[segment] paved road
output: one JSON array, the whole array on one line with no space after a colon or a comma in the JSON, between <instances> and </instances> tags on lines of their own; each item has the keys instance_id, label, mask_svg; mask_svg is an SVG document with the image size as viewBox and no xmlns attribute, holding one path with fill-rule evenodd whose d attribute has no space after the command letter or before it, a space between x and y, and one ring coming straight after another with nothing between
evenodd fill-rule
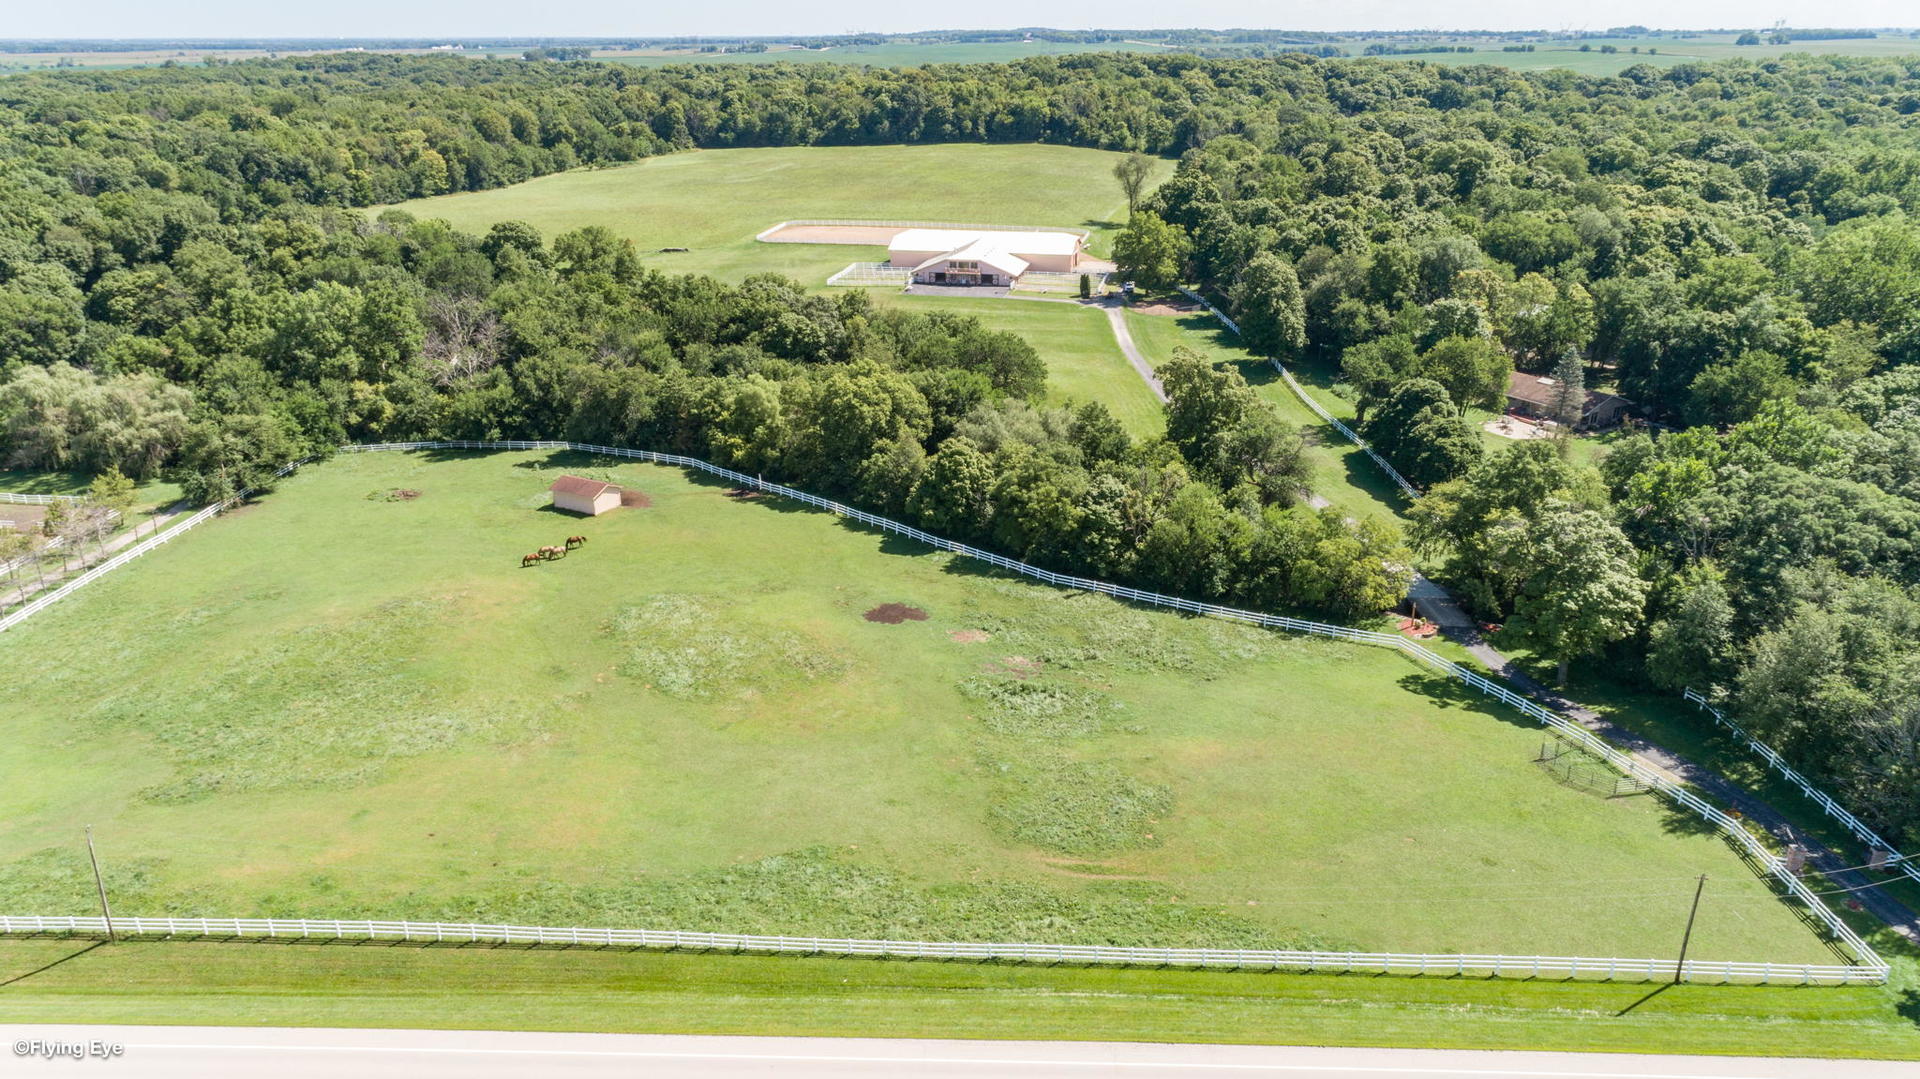
<instances>
[{"instance_id":1,"label":"paved road","mask_svg":"<svg viewBox=\"0 0 1920 1079\"><path fill-rule=\"evenodd\" d=\"M144 1079L256 1079L331 1079L348 1074L356 1079L504 1079L508 1077L747 1077L993 1077L999 1079L1124 1076L1134 1079L1185 1079L1219 1075L1280 1076L1298 1079L1737 1079L1915 1079L1920 1067L1901 1063L1597 1054L1097 1043L1012 1042L208 1027L3 1027L9 1045L6 1076L85 1073ZM125 1046L120 1056L99 1062L10 1056L22 1038L74 1043L105 1042Z\"/></svg>"}]
</instances>

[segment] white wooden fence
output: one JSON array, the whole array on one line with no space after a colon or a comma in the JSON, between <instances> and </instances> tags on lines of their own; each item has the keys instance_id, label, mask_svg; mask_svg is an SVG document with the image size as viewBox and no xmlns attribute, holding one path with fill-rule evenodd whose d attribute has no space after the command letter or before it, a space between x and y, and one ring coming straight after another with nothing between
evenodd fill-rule
<instances>
[{"instance_id":1,"label":"white wooden fence","mask_svg":"<svg viewBox=\"0 0 1920 1079\"><path fill-rule=\"evenodd\" d=\"M1502 702L1556 731L1559 735L1714 826L1747 858L1759 867L1852 957L1864 980L1883 981L1887 971L1886 962L1776 855L1737 820L1694 794L1691 790L1606 743L1579 724L1458 663L1446 659L1403 636L1233 608L1051 571L940 537L903 523L685 455L560 441L515 441L431 441L343 446L341 452L440 450L507 451L563 450L644 461L702 471L742 486L787 498L947 551L1060 587L1099 593L1126 601L1228 620L1396 649L1422 665ZM0 621L0 630L8 629L115 568L187 532L219 511L216 505L164 533L131 548ZM295 468L298 462L283 467L281 475Z\"/></svg>"},{"instance_id":2,"label":"white wooden fence","mask_svg":"<svg viewBox=\"0 0 1920 1079\"><path fill-rule=\"evenodd\" d=\"M1423 493L1408 481L1382 456L1349 427L1322 407L1296 380L1284 365L1276 358L1269 358L1269 362L1296 397L1320 419L1331 426L1351 443L1361 448L1409 499L1419 499ZM1204 307L1237 336L1240 332L1238 325L1200 295L1183 287L1178 290Z\"/></svg>"},{"instance_id":3,"label":"white wooden fence","mask_svg":"<svg viewBox=\"0 0 1920 1079\"><path fill-rule=\"evenodd\" d=\"M48 505L58 501L82 501L81 496L63 495L51 495L10 492L0 492L0 503L35 505Z\"/></svg>"},{"instance_id":4,"label":"white wooden fence","mask_svg":"<svg viewBox=\"0 0 1920 1079\"><path fill-rule=\"evenodd\" d=\"M1782 964L1688 960L1678 969L1671 959L1475 954L1419 954L1337 951L1209 949L989 942L937 942L706 933L685 931L389 921L114 917L112 930L121 937L210 939L331 940L613 948L877 958L1202 968L1299 972L1646 981L1678 979L1690 982L1816 985L1878 984L1885 979L1885 968L1843 965ZM107 937L107 925L102 917L0 916L0 934Z\"/></svg>"},{"instance_id":5,"label":"white wooden fence","mask_svg":"<svg viewBox=\"0 0 1920 1079\"><path fill-rule=\"evenodd\" d=\"M781 230L789 227L828 226L915 228L1003 232L1038 232L1071 234L1086 239L1090 237L1090 231L1083 228L1048 226L1017 226L995 224L857 219L794 219L780 222L756 234L755 240L763 242L797 242L820 243L824 241L785 241L770 239Z\"/></svg>"},{"instance_id":6,"label":"white wooden fence","mask_svg":"<svg viewBox=\"0 0 1920 1079\"><path fill-rule=\"evenodd\" d=\"M1843 824L1854 837L1871 851L1876 849L1887 853L1887 869L1902 873L1920 883L1920 868L1910 856L1900 852L1834 799L1815 786L1787 763L1781 755L1765 743L1753 737L1738 724L1726 716L1703 695L1689 688L1685 690L1684 697L1706 711L1717 723L1740 739L1748 749L1763 759L1769 767L1795 786L1829 816Z\"/></svg>"},{"instance_id":7,"label":"white wooden fence","mask_svg":"<svg viewBox=\"0 0 1920 1079\"><path fill-rule=\"evenodd\" d=\"M896 266L888 262L854 262L826 278L826 284L830 286L864 287L873 286L904 286L910 282L912 272L910 267Z\"/></svg>"}]
</instances>

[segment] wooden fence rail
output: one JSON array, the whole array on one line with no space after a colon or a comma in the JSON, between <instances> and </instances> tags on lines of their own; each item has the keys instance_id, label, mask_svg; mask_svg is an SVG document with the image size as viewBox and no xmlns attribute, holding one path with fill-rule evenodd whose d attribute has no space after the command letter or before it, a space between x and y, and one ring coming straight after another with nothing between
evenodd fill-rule
<instances>
[{"instance_id":1,"label":"wooden fence rail","mask_svg":"<svg viewBox=\"0 0 1920 1079\"><path fill-rule=\"evenodd\" d=\"M1785 964L1689 960L1679 967L1669 959L1527 955L1169 948L998 942L942 942L731 934L688 931L364 920L119 917L113 918L112 931L122 938L250 939L294 942L336 940L455 945L505 945L734 952L738 953L1088 965L1112 965L1333 973L1651 981L1816 985L1877 984L1885 979L1885 969L1849 965ZM107 921L100 917L0 916L0 935L108 937Z\"/></svg>"}]
</instances>

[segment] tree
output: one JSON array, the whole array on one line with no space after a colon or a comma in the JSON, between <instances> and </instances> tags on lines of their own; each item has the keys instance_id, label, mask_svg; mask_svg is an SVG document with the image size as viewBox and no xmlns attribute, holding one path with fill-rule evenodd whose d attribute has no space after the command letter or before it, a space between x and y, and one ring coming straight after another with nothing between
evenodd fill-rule
<instances>
[{"instance_id":1,"label":"tree","mask_svg":"<svg viewBox=\"0 0 1920 1079\"><path fill-rule=\"evenodd\" d=\"M1549 410L1552 418L1569 428L1576 426L1585 415L1586 397L1584 364L1577 352L1570 348L1562 353L1553 370L1553 384Z\"/></svg>"},{"instance_id":2,"label":"tree","mask_svg":"<svg viewBox=\"0 0 1920 1079\"><path fill-rule=\"evenodd\" d=\"M1133 216L1114 241L1114 258L1121 272L1145 288L1155 290L1173 287L1182 280L1184 263L1189 247L1187 236L1180 226L1167 222L1150 212L1142 211Z\"/></svg>"},{"instance_id":3,"label":"tree","mask_svg":"<svg viewBox=\"0 0 1920 1079\"><path fill-rule=\"evenodd\" d=\"M1485 455L1478 435L1452 404L1444 387L1430 379L1416 378L1402 382L1362 427L1362 434L1411 483L1422 488L1461 476Z\"/></svg>"},{"instance_id":4,"label":"tree","mask_svg":"<svg viewBox=\"0 0 1920 1079\"><path fill-rule=\"evenodd\" d=\"M110 466L108 470L95 476L89 485L87 501L121 515L130 510L134 503L136 489L133 481L121 473L117 467Z\"/></svg>"},{"instance_id":5,"label":"tree","mask_svg":"<svg viewBox=\"0 0 1920 1079\"><path fill-rule=\"evenodd\" d=\"M926 528L941 535L964 538L984 537L990 527L993 508L992 493L996 476L992 461L971 441L963 437L948 438L927 460L927 465L908 501L908 510Z\"/></svg>"},{"instance_id":6,"label":"tree","mask_svg":"<svg viewBox=\"0 0 1920 1079\"><path fill-rule=\"evenodd\" d=\"M1564 688L1571 660L1597 652L1602 646L1630 635L1639 627L1645 600L1645 584L1634 571L1631 545L1614 524L1594 510L1563 504L1554 506L1525 529L1524 568L1510 626L1537 642L1543 654L1557 661L1557 682Z\"/></svg>"},{"instance_id":7,"label":"tree","mask_svg":"<svg viewBox=\"0 0 1920 1079\"><path fill-rule=\"evenodd\" d=\"M188 500L209 505L246 494L260 494L272 489L277 468L296 457L297 445L283 417L245 414L199 422L190 429L178 467L178 479Z\"/></svg>"},{"instance_id":8,"label":"tree","mask_svg":"<svg viewBox=\"0 0 1920 1079\"><path fill-rule=\"evenodd\" d=\"M1442 339L1419 357L1418 370L1421 376L1438 382L1446 389L1450 399L1464 407L1469 406L1491 409L1499 408L1504 398L1512 368L1509 356L1489 339L1479 336L1452 336Z\"/></svg>"},{"instance_id":9,"label":"tree","mask_svg":"<svg viewBox=\"0 0 1920 1079\"><path fill-rule=\"evenodd\" d=\"M1410 338L1400 333L1377 338L1344 350L1341 356L1341 377L1355 392L1356 421L1363 424L1371 410L1391 395L1398 385L1413 375L1420 361Z\"/></svg>"},{"instance_id":10,"label":"tree","mask_svg":"<svg viewBox=\"0 0 1920 1079\"><path fill-rule=\"evenodd\" d=\"M1113 174L1119 183L1126 198L1129 215L1134 214L1138 206L1145 184L1153 169L1154 159L1143 153L1136 152L1127 155L1115 163Z\"/></svg>"},{"instance_id":11,"label":"tree","mask_svg":"<svg viewBox=\"0 0 1920 1079\"><path fill-rule=\"evenodd\" d=\"M1230 302L1245 345L1256 353L1290 360L1307 345L1306 312L1298 278L1292 266L1272 253L1261 253L1245 266L1230 292Z\"/></svg>"},{"instance_id":12,"label":"tree","mask_svg":"<svg viewBox=\"0 0 1920 1079\"><path fill-rule=\"evenodd\" d=\"M1669 613L1650 626L1647 666L1649 675L1657 685L1677 693L1689 688L1705 692L1730 680L1735 642L1733 636L1734 610L1718 573L1703 567L1676 584L1677 596L1669 602Z\"/></svg>"}]
</instances>

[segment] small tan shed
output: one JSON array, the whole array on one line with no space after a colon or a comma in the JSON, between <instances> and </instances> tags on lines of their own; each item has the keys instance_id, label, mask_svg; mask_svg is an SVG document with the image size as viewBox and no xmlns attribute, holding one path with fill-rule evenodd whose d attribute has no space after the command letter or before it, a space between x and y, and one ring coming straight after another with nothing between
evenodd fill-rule
<instances>
[{"instance_id":1,"label":"small tan shed","mask_svg":"<svg viewBox=\"0 0 1920 1079\"><path fill-rule=\"evenodd\" d=\"M550 487L553 506L558 509L589 516L596 516L621 506L622 489L613 484L577 476L565 475L556 480Z\"/></svg>"}]
</instances>

